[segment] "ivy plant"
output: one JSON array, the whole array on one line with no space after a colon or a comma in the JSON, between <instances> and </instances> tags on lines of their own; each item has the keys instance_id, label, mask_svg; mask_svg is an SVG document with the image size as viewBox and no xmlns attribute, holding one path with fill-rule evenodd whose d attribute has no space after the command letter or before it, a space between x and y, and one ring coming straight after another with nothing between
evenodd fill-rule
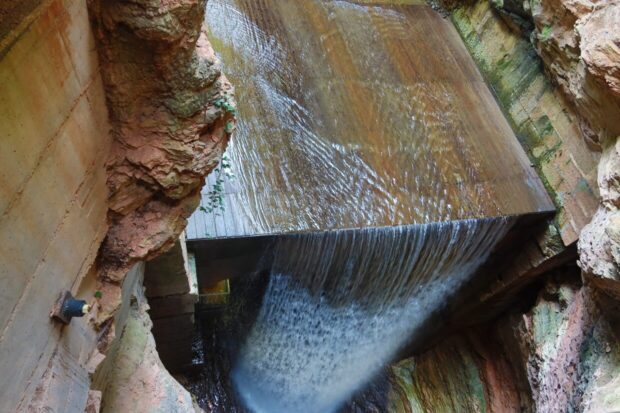
<instances>
[{"instance_id":1,"label":"ivy plant","mask_svg":"<svg viewBox=\"0 0 620 413\"><path fill-rule=\"evenodd\" d=\"M223 155L220 164L213 170L216 175L215 182L207 193L203 200L203 204L198 208L205 213L213 213L217 216L224 212L225 210L224 184L226 180L234 180L235 176L231 167L231 162L227 155Z\"/></svg>"}]
</instances>

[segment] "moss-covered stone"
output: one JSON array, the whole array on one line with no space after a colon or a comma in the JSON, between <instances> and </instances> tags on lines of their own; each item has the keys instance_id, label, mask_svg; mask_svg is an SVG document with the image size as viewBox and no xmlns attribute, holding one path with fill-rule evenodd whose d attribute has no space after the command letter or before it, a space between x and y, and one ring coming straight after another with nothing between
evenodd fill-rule
<instances>
[{"instance_id":1,"label":"moss-covered stone","mask_svg":"<svg viewBox=\"0 0 620 413\"><path fill-rule=\"evenodd\" d=\"M513 31L494 10L490 2L481 0L473 3L463 2L452 11L451 20L495 95L507 118L559 210L556 222L565 245L574 242L583 226L588 223L596 208L596 171L597 157L591 154L581 136L577 119L570 107L545 76L542 63L530 41L520 33Z\"/></svg>"}]
</instances>

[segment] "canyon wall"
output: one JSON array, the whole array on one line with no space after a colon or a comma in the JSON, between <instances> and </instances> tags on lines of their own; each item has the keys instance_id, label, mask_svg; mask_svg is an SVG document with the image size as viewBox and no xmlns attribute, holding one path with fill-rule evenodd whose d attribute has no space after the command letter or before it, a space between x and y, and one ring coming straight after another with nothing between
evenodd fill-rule
<instances>
[{"instance_id":1,"label":"canyon wall","mask_svg":"<svg viewBox=\"0 0 620 413\"><path fill-rule=\"evenodd\" d=\"M512 310L492 323L480 325L465 332L447 337L440 344L418 356L403 361L391 367L392 387L390 398L390 411L402 412L612 412L620 410L620 349L617 320L609 319L592 300L592 292L582 286L576 269L567 268L547 278L545 288L536 296L534 305L524 312Z\"/></svg>"},{"instance_id":2,"label":"canyon wall","mask_svg":"<svg viewBox=\"0 0 620 413\"><path fill-rule=\"evenodd\" d=\"M234 105L231 86L222 74L204 29L205 0L159 2L150 0L132 1L93 1L89 5L100 58L111 122L113 142L107 165L107 182L110 193L108 219L110 227L100 253L101 289L118 299L106 300L98 316L97 325L104 326L120 303L118 285L126 272L135 262L152 258L172 247L185 227L189 216L198 206L205 175L216 166L234 127ZM217 100L226 101L226 105L215 104Z\"/></svg>"},{"instance_id":3,"label":"canyon wall","mask_svg":"<svg viewBox=\"0 0 620 413\"><path fill-rule=\"evenodd\" d=\"M61 291L66 290L90 300L95 290L96 270L93 265L100 245L108 230L105 156L111 144L105 94L85 3L75 0L44 1L2 38L0 57L0 115L2 148L0 152L0 279L0 318L2 325L0 340L0 411L10 411L42 408L46 403L55 404L62 410L70 411L85 403L88 390L88 362L97 334L84 319L76 319L69 328L51 322L48 315L52 305Z\"/></svg>"},{"instance_id":4,"label":"canyon wall","mask_svg":"<svg viewBox=\"0 0 620 413\"><path fill-rule=\"evenodd\" d=\"M150 259L174 245L197 203L205 175L215 166L234 127L234 104L231 87L222 75L202 28L205 2L105 1L46 0L10 1L0 4L0 116L2 143L0 154L0 279L3 289L0 299L0 411L83 411L88 401L90 411L97 411L103 395L89 389L93 377L113 377L102 373L110 363L102 363L107 351L130 341L140 325L142 349L150 364L158 362L144 305L133 306L132 317L114 317L136 299L142 286L123 282L128 273L134 281L142 260ZM60 292L67 290L93 305L90 313L64 326L50 319L49 313ZM185 398L190 396L162 370L153 376ZM214 104L217 99L226 99L226 109ZM100 379L97 389L108 387Z\"/></svg>"}]
</instances>

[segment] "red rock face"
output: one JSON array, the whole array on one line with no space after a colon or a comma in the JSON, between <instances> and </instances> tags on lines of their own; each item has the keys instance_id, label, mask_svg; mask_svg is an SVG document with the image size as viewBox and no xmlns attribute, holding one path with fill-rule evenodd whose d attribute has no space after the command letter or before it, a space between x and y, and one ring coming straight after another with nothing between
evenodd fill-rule
<instances>
[{"instance_id":1,"label":"red rock face","mask_svg":"<svg viewBox=\"0 0 620 413\"><path fill-rule=\"evenodd\" d=\"M89 4L89 11L98 47L111 121L114 141L107 164L109 195L109 231L100 251L100 277L104 283L119 285L126 272L136 261L149 259L171 247L186 225L186 220L198 205L205 177L216 165L227 144L234 123L234 104L231 86L221 72L218 62L203 30L205 0L179 0L162 2L151 0L92 0ZM105 305L100 318L101 324L113 313L119 302L118 293ZM230 103L224 108L213 104L218 98ZM113 288L103 285L106 290Z\"/></svg>"},{"instance_id":2,"label":"red rock face","mask_svg":"<svg viewBox=\"0 0 620 413\"><path fill-rule=\"evenodd\" d=\"M620 353L613 321L606 319L592 300L592 293L578 284L570 283L559 284L550 279L533 306L526 312L512 311L493 322L447 338L430 350L411 359L405 360L391 367L392 387L389 410L395 412L473 411L480 412L606 412L617 411L619 403L618 393L620 377L617 372L617 358ZM567 279L566 274L559 274L559 279Z\"/></svg>"},{"instance_id":3,"label":"red rock face","mask_svg":"<svg viewBox=\"0 0 620 413\"><path fill-rule=\"evenodd\" d=\"M135 260L149 258L170 245L183 229L186 219L198 203L198 195L206 174L216 165L227 143L226 123L233 121L233 114L212 104L217 98L232 99L232 88L220 71L219 65L202 28L205 0L160 2L150 1L111 1L91 2L90 11L99 48L115 142L108 161L109 217L111 228L102 251L106 277L117 281L128 265Z\"/></svg>"}]
</instances>

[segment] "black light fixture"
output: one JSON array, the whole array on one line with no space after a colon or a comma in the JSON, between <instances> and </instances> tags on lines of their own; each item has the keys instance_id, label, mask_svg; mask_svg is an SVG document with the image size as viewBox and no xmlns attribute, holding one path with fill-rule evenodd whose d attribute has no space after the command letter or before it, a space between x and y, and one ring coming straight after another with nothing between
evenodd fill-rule
<instances>
[{"instance_id":1,"label":"black light fixture","mask_svg":"<svg viewBox=\"0 0 620 413\"><path fill-rule=\"evenodd\" d=\"M82 317L90 311L90 306L86 301L75 299L69 291L62 292L50 312L50 317L59 321L68 325L73 317Z\"/></svg>"}]
</instances>

